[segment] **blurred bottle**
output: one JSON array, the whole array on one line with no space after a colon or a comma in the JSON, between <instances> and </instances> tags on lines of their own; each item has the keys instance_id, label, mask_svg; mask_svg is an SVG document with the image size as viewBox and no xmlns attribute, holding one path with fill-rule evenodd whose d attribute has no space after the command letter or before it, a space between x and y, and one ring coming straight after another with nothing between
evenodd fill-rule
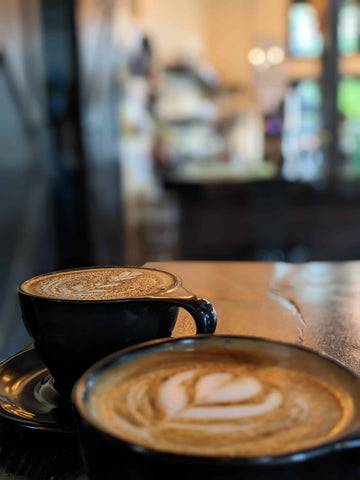
<instances>
[{"instance_id":1,"label":"blurred bottle","mask_svg":"<svg viewBox=\"0 0 360 480\"><path fill-rule=\"evenodd\" d=\"M291 180L313 181L321 178L323 170L324 164L321 139L322 126L321 107L321 92L319 84L315 81L311 80L305 80L289 88L285 98L284 109L284 127L282 141L282 150L284 158L283 175L286 179Z\"/></svg>"}]
</instances>

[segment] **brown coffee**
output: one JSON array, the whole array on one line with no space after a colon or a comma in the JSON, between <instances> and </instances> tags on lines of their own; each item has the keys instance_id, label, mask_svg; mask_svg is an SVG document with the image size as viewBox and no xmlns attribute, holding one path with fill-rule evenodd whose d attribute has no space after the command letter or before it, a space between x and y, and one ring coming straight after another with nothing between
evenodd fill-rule
<instances>
[{"instance_id":1,"label":"brown coffee","mask_svg":"<svg viewBox=\"0 0 360 480\"><path fill-rule=\"evenodd\" d=\"M66 270L43 275L35 277L26 281L21 285L21 289L26 293L42 297L69 300L110 300L128 298L139 298L164 293L169 291L178 285L178 281L176 277L169 273L152 269L129 267L98 267L75 270Z\"/></svg>"},{"instance_id":2,"label":"brown coffee","mask_svg":"<svg viewBox=\"0 0 360 480\"><path fill-rule=\"evenodd\" d=\"M172 453L208 456L239 456L254 457L285 454L315 446L329 441L346 429L354 416L354 406L350 396L322 379L304 372L275 365L266 355L240 352L236 350L216 349L200 349L192 351L155 353L112 369L104 373L92 387L87 403L87 409L95 424L115 436L148 448Z\"/></svg>"}]
</instances>

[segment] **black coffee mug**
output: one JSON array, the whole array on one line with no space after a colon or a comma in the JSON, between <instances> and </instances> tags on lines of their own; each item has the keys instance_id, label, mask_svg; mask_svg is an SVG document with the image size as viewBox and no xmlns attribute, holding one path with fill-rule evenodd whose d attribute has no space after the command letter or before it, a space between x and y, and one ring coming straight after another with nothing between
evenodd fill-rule
<instances>
[{"instance_id":1,"label":"black coffee mug","mask_svg":"<svg viewBox=\"0 0 360 480\"><path fill-rule=\"evenodd\" d=\"M68 396L74 383L86 369L100 359L120 349L146 341L170 336L176 321L179 307L186 309L194 317L197 333L211 333L215 331L217 319L214 307L204 299L200 298L183 288L181 279L175 275L165 272L173 277L173 284L168 291L141 298L126 298L111 300L74 300L44 297L25 292L20 285L18 291L24 324L34 341L34 347L54 378L56 390ZM139 270L155 270L135 267Z\"/></svg>"},{"instance_id":2,"label":"black coffee mug","mask_svg":"<svg viewBox=\"0 0 360 480\"><path fill-rule=\"evenodd\" d=\"M355 373L328 357L315 351L296 345L256 338L235 336L200 335L192 337L148 342L116 353L100 361L86 372L74 386L72 394L76 423L79 435L81 452L87 472L91 480L116 480L120 478L136 480L164 480L170 478L192 480L203 478L210 480L262 480L266 479L287 480L322 478L331 479L354 478L346 474L359 470L358 463L360 440L360 379ZM331 441L305 450L271 456L247 457L205 456L177 454L145 447L120 438L110 433L89 414L89 405L88 401L93 386L99 377L113 368L125 365L129 362L159 353L174 352L179 356L186 351L192 352L198 348L209 347L214 348L240 348L249 353L254 352L270 355L274 360L274 364L314 375L342 389L353 399L355 407L354 416L350 424Z\"/></svg>"}]
</instances>

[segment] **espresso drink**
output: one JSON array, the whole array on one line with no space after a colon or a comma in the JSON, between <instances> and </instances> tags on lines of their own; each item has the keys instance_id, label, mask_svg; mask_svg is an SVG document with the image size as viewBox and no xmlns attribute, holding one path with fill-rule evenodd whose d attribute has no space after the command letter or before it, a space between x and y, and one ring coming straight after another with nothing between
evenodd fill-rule
<instances>
[{"instance_id":1,"label":"espresso drink","mask_svg":"<svg viewBox=\"0 0 360 480\"><path fill-rule=\"evenodd\" d=\"M192 351L155 353L113 368L102 374L92 387L86 401L86 408L95 425L118 438L159 451L204 456L239 456L254 457L285 454L315 446L331 440L349 426L354 414L354 407L350 396L322 379L304 372L278 366L267 355L226 349L200 348Z\"/></svg>"},{"instance_id":2,"label":"espresso drink","mask_svg":"<svg viewBox=\"0 0 360 480\"><path fill-rule=\"evenodd\" d=\"M170 291L173 288L178 284L177 278L173 275L169 273L152 269L145 269L133 267L100 267L75 270L62 271L43 275L27 280L21 285L21 289L25 292L29 294L47 298L52 298L66 300L82 300L86 301L93 300L111 300L127 298L139 298Z\"/></svg>"}]
</instances>

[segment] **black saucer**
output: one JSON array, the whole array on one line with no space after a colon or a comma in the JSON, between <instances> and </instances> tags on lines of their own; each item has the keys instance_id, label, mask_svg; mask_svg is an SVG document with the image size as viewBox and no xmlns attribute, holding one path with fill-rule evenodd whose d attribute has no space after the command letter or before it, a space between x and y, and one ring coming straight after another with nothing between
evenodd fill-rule
<instances>
[{"instance_id":1,"label":"black saucer","mask_svg":"<svg viewBox=\"0 0 360 480\"><path fill-rule=\"evenodd\" d=\"M0 364L0 419L17 426L33 429L65 434L73 433L71 410L71 405L61 397L54 388L52 377L32 346L21 351Z\"/></svg>"},{"instance_id":2,"label":"black saucer","mask_svg":"<svg viewBox=\"0 0 360 480\"><path fill-rule=\"evenodd\" d=\"M67 474L60 478L60 480L89 480L87 475L83 469L81 468L68 473L69 474Z\"/></svg>"}]
</instances>

